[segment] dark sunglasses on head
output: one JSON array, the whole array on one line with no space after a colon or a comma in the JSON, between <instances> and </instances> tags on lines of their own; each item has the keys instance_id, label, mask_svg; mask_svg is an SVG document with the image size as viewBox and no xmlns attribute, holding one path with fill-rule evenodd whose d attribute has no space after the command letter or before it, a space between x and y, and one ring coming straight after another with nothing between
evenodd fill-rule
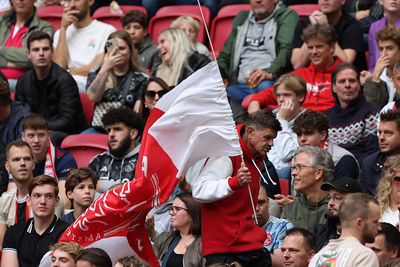
<instances>
[{"instance_id":1,"label":"dark sunglasses on head","mask_svg":"<svg viewBox=\"0 0 400 267\"><path fill-rule=\"evenodd\" d=\"M160 98L168 92L168 91L164 89L157 92L155 91L145 91L145 95L150 98L153 99L154 99L157 93Z\"/></svg>"}]
</instances>

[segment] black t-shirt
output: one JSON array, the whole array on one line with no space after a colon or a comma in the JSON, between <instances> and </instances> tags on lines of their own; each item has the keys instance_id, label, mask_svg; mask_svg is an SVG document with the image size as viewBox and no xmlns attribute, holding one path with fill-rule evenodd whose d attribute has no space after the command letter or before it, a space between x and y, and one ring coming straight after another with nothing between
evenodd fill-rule
<instances>
[{"instance_id":1,"label":"black t-shirt","mask_svg":"<svg viewBox=\"0 0 400 267\"><path fill-rule=\"evenodd\" d=\"M355 60L353 64L357 67L360 71L366 69L366 61L365 52L363 46L363 35L361 27L359 23L352 17L344 13L338 23L334 27L337 34L337 40L339 44L342 49L352 49L356 51L357 55ZM304 29L311 23L308 17L298 21L295 30L293 44L293 48L299 48L303 45L303 41L301 37Z\"/></svg>"},{"instance_id":2,"label":"black t-shirt","mask_svg":"<svg viewBox=\"0 0 400 267\"><path fill-rule=\"evenodd\" d=\"M27 206L26 201L25 202L19 203L17 203L17 214L16 212L17 218L17 222L25 222L27 220L26 216L27 210L29 213L29 210ZM29 218L29 215L28 216Z\"/></svg>"},{"instance_id":3,"label":"black t-shirt","mask_svg":"<svg viewBox=\"0 0 400 267\"><path fill-rule=\"evenodd\" d=\"M166 266L169 267L183 267L183 254L176 254L173 250L169 257Z\"/></svg>"},{"instance_id":4,"label":"black t-shirt","mask_svg":"<svg viewBox=\"0 0 400 267\"><path fill-rule=\"evenodd\" d=\"M55 216L51 224L42 235L38 235L35 230L33 218L31 218L25 222L20 222L8 228L5 234L3 244L3 253L8 251L17 253L20 267L27 267L38 266L43 255L48 252L49 246L57 242L61 236L68 227L68 224Z\"/></svg>"}]
</instances>

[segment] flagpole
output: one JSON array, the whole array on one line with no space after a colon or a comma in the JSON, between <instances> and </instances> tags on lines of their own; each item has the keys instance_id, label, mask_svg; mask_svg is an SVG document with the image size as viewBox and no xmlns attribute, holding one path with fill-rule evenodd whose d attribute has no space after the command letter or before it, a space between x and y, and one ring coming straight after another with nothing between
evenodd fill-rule
<instances>
[{"instance_id":1,"label":"flagpole","mask_svg":"<svg viewBox=\"0 0 400 267\"><path fill-rule=\"evenodd\" d=\"M256 214L256 212L254 202L252 196L252 194L251 189L249 184L248 183L248 187L250 199L253 211L254 219L255 222L258 226L258 220ZM243 159L243 154L241 155L242 163L242 167L245 167L244 158Z\"/></svg>"},{"instance_id":2,"label":"flagpole","mask_svg":"<svg viewBox=\"0 0 400 267\"><path fill-rule=\"evenodd\" d=\"M199 0L197 0L197 1L202 18L203 22L203 23L205 27L206 33L209 41L213 56L214 60L215 61L216 61L216 57L214 49L210 36L207 25L206 24L203 12L202 11L201 5Z\"/></svg>"}]
</instances>

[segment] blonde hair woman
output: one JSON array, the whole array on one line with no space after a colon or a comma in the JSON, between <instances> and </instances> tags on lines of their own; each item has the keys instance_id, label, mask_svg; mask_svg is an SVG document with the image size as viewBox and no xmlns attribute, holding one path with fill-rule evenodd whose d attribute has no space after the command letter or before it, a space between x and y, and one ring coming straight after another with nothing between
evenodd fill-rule
<instances>
[{"instance_id":1,"label":"blonde hair woman","mask_svg":"<svg viewBox=\"0 0 400 267\"><path fill-rule=\"evenodd\" d=\"M163 31L159 34L158 41L158 51L161 57L162 62L152 74L162 79L170 86L175 86L185 79L191 74L202 67L209 63L210 61L207 57L196 52L194 45L182 30L170 28Z\"/></svg>"},{"instance_id":2,"label":"blonde hair woman","mask_svg":"<svg viewBox=\"0 0 400 267\"><path fill-rule=\"evenodd\" d=\"M171 24L171 28L178 28L184 31L195 46L197 52L206 56L211 59L210 51L208 49L205 45L199 42L197 42L198 34L200 30L200 26L198 21L192 17L190 16L181 16L174 20Z\"/></svg>"},{"instance_id":3,"label":"blonde hair woman","mask_svg":"<svg viewBox=\"0 0 400 267\"><path fill-rule=\"evenodd\" d=\"M384 167L383 173L378 185L377 192L377 198L379 202L381 217L380 221L389 223L395 226L399 221L399 215L400 193L400 156L390 156L386 161Z\"/></svg>"}]
</instances>

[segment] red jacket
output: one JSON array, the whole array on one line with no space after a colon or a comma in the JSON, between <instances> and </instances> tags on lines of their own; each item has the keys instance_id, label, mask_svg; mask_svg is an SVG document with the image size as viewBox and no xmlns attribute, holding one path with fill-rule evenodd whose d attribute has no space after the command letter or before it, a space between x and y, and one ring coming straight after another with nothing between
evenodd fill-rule
<instances>
[{"instance_id":1,"label":"red jacket","mask_svg":"<svg viewBox=\"0 0 400 267\"><path fill-rule=\"evenodd\" d=\"M305 81L307 85L307 94L302 106L304 108L320 111L324 111L329 108L333 107L335 103L335 99L332 94L331 89L331 73L336 67L336 66L344 62L339 58L335 58L334 63L329 67L323 70L317 70L312 62L310 64L308 67L301 68L292 72L292 74L296 74L302 77ZM276 99L273 94L273 86L270 87L256 94L252 97L251 101L258 101L262 109L270 105L277 105Z\"/></svg>"},{"instance_id":2,"label":"red jacket","mask_svg":"<svg viewBox=\"0 0 400 267\"><path fill-rule=\"evenodd\" d=\"M263 248L263 243L267 237L265 230L255 224L252 217L253 213L249 193L248 186L240 187L237 181L236 174L241 165L241 156L230 157L233 165L233 172L229 181L229 185L235 192L230 196L214 202L202 204L202 248L204 256L215 253L222 253L243 252L257 250ZM253 201L256 205L258 200L259 184L260 175L252 161L253 159L261 171L262 159L255 159L240 136L240 129L244 128L244 125L239 125L237 129L239 133L240 144L243 151L245 165L250 170L252 178L250 185Z\"/></svg>"}]
</instances>

